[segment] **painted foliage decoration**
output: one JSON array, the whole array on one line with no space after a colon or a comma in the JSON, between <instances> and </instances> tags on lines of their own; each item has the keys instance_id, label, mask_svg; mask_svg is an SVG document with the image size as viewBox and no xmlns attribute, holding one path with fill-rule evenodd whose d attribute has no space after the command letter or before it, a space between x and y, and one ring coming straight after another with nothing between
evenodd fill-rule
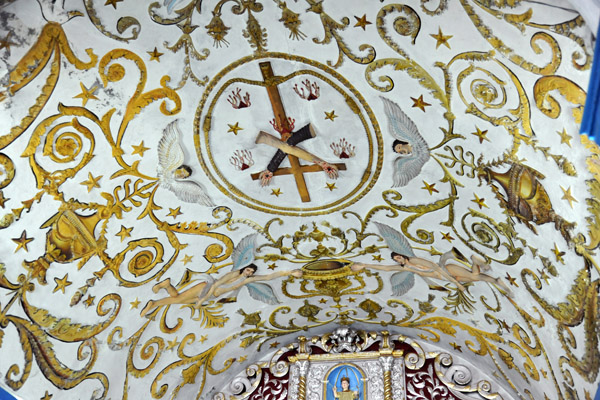
<instances>
[{"instance_id":1,"label":"painted foliage decoration","mask_svg":"<svg viewBox=\"0 0 600 400\"><path fill-rule=\"evenodd\" d=\"M600 148L578 133L592 60L592 33L567 1L411 0L407 1L261 0L105 0L7 0L0 7L0 316L0 386L22 398L285 399L399 399L412 396L446 396L448 389L457 398L590 399L599 384L600 355L597 337L600 227ZM446 379L454 358L482 373L482 388ZM419 368L394 368L390 362L416 363L405 351L407 346L436 349L437 359L423 356ZM259 363L275 356L280 357L268 368ZM373 352L374 360L360 359L362 351ZM327 365L324 353L337 360ZM406 387L394 386L403 376Z\"/></svg>"}]
</instances>

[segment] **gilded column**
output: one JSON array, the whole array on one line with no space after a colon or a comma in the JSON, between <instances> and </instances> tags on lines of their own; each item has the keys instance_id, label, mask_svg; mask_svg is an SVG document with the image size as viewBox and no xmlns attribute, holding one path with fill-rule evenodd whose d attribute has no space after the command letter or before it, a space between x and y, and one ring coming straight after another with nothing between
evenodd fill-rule
<instances>
[{"instance_id":1,"label":"gilded column","mask_svg":"<svg viewBox=\"0 0 600 400\"><path fill-rule=\"evenodd\" d=\"M309 361L307 360L299 360L295 362L297 367L298 367L299 371L298 397L298 400L306 400L306 377L308 369Z\"/></svg>"},{"instance_id":2,"label":"gilded column","mask_svg":"<svg viewBox=\"0 0 600 400\"><path fill-rule=\"evenodd\" d=\"M385 356L379 358L383 368L384 388L384 400L393 400L392 383L391 372L394 356Z\"/></svg>"}]
</instances>

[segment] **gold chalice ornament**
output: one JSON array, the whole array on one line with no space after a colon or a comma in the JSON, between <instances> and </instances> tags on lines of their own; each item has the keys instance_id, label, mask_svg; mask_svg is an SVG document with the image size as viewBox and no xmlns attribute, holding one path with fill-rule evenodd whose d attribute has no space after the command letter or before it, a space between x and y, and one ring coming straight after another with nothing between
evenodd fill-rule
<instances>
[{"instance_id":1,"label":"gold chalice ornament","mask_svg":"<svg viewBox=\"0 0 600 400\"><path fill-rule=\"evenodd\" d=\"M377 287L368 293L376 293L382 289L383 283L379 277L367 271L365 273L353 271L351 267L355 262L342 259L322 259L310 262L304 265L301 269L303 273L301 280L300 287L301 294L296 294L288 292L287 281L284 281L282 289L288 297L298 299L307 298L315 296L327 296L332 297L335 302L339 303L343 295L361 295L365 294L364 288L367 286L364 279L365 276L374 276L377 280L377 284L370 284L369 287Z\"/></svg>"}]
</instances>

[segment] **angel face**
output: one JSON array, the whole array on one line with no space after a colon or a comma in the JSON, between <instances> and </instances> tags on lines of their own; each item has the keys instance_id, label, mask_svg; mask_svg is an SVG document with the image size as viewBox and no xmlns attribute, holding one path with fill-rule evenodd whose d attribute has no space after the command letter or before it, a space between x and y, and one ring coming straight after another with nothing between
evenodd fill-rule
<instances>
[{"instance_id":1,"label":"angel face","mask_svg":"<svg viewBox=\"0 0 600 400\"><path fill-rule=\"evenodd\" d=\"M409 143L398 140L395 140L393 144L393 148L394 152L403 155L407 155L412 154L413 148L412 150L412 146Z\"/></svg>"},{"instance_id":2,"label":"angel face","mask_svg":"<svg viewBox=\"0 0 600 400\"><path fill-rule=\"evenodd\" d=\"M245 267L242 271L242 275L247 278L253 276L256 270L254 268L250 267Z\"/></svg>"},{"instance_id":3,"label":"angel face","mask_svg":"<svg viewBox=\"0 0 600 400\"><path fill-rule=\"evenodd\" d=\"M183 179L188 178L191 174L191 168L185 165L182 165L175 170L174 175L175 179Z\"/></svg>"},{"instance_id":4,"label":"angel face","mask_svg":"<svg viewBox=\"0 0 600 400\"><path fill-rule=\"evenodd\" d=\"M399 265L403 267L405 266L408 259L406 256L397 254L392 257L394 261L396 261Z\"/></svg>"}]
</instances>

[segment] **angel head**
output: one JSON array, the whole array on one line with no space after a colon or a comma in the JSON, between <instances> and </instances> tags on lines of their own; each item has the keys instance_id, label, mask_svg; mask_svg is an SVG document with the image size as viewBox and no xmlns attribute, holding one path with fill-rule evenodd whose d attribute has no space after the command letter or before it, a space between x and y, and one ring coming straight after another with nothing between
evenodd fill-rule
<instances>
[{"instance_id":1,"label":"angel head","mask_svg":"<svg viewBox=\"0 0 600 400\"><path fill-rule=\"evenodd\" d=\"M181 166L177 168L174 172L174 178L177 179L183 179L187 178L191 175L192 171L192 170L189 166L185 165L181 165Z\"/></svg>"},{"instance_id":2,"label":"angel head","mask_svg":"<svg viewBox=\"0 0 600 400\"><path fill-rule=\"evenodd\" d=\"M410 257L406 255L397 253L395 252L391 252L391 258L401 266L404 267L406 263L409 259Z\"/></svg>"},{"instance_id":3,"label":"angel head","mask_svg":"<svg viewBox=\"0 0 600 400\"><path fill-rule=\"evenodd\" d=\"M413 150L411 145L407 142L396 139L393 143L393 151L401 155L411 155Z\"/></svg>"},{"instance_id":4,"label":"angel head","mask_svg":"<svg viewBox=\"0 0 600 400\"><path fill-rule=\"evenodd\" d=\"M240 275L242 275L247 278L252 276L256 272L258 268L257 267L253 262L242 269L240 269Z\"/></svg>"}]
</instances>

